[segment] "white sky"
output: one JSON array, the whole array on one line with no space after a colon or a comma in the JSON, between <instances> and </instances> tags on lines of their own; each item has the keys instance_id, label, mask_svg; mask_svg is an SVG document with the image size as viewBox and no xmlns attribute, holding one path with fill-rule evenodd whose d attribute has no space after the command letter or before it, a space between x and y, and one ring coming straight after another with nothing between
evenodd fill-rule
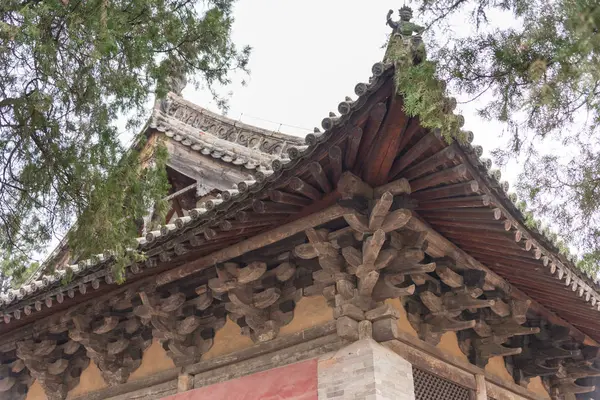
<instances>
[{"instance_id":1,"label":"white sky","mask_svg":"<svg viewBox=\"0 0 600 400\"><path fill-rule=\"evenodd\" d=\"M246 123L290 134L304 135L320 124L321 119L331 111L337 112L337 105L347 96L355 98L353 89L356 83L367 81L371 73L371 66L382 59L387 36L391 30L385 23L388 9L394 9L393 19L398 19L397 10L403 5L403 1L381 0L374 1L342 0L304 0L300 2L285 0L238 0L234 10L234 42L239 45L249 45L253 47L249 65L251 75L237 77L236 82L226 89L231 92L229 117L239 118ZM459 105L457 112L463 113L466 120L465 129L475 132L475 143L483 146L485 155L489 158L489 151L502 145L502 125L479 119L475 110L479 103L474 102L467 105ZM185 98L201 106L218 111L209 93L202 90L196 90L190 85L182 92ZM503 179L513 184L519 171L514 162L502 170ZM451 35L465 35L472 29L471 23L455 21ZM415 12L414 23L423 22ZM238 83L245 78L248 84L244 87Z\"/></svg>"}]
</instances>

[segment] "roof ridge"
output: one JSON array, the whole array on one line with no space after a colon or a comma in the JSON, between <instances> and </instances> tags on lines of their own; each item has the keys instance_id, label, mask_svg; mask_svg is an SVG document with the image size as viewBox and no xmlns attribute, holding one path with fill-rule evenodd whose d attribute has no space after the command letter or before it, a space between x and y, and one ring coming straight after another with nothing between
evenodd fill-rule
<instances>
[{"instance_id":1,"label":"roof ridge","mask_svg":"<svg viewBox=\"0 0 600 400\"><path fill-rule=\"evenodd\" d=\"M275 155L282 155L291 145L300 145L304 142L304 138L273 131L247 124L213 112L195 104L173 93L169 93L165 99L159 102L155 110L183 123L194 128L200 129L217 137L250 148L256 149L264 153Z\"/></svg>"},{"instance_id":2,"label":"roof ridge","mask_svg":"<svg viewBox=\"0 0 600 400\"><path fill-rule=\"evenodd\" d=\"M241 165L250 170L259 169L270 169L271 162L280 156L263 152L257 149L248 147L241 144L223 139L209 132L199 131L191 126L159 111L153 117L149 127L165 134L168 138L204 155L219 159L223 161L232 163L236 165Z\"/></svg>"}]
</instances>

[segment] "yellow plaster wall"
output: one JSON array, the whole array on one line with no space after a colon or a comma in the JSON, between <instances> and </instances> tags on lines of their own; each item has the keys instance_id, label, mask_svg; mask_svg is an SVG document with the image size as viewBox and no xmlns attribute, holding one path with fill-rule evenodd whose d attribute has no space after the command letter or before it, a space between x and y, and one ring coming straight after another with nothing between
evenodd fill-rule
<instances>
[{"instance_id":1,"label":"yellow plaster wall","mask_svg":"<svg viewBox=\"0 0 600 400\"><path fill-rule=\"evenodd\" d=\"M446 332L441 338L437 347L445 352L454 356L468 363L468 359L460 349L456 334L453 332ZM391 305L400 312L400 317L398 321L398 327L400 331L407 333L415 337L419 336L408 320L406 311L400 299L396 298L397 299L389 299L385 301L387 304Z\"/></svg>"},{"instance_id":2,"label":"yellow plaster wall","mask_svg":"<svg viewBox=\"0 0 600 400\"><path fill-rule=\"evenodd\" d=\"M69 400L79 395L91 392L105 388L107 385L104 381L100 371L94 362L90 360L90 363L86 369L81 373L79 384L69 392L67 396L67 400Z\"/></svg>"},{"instance_id":3,"label":"yellow plaster wall","mask_svg":"<svg viewBox=\"0 0 600 400\"><path fill-rule=\"evenodd\" d=\"M100 371L92 360L89 365L82 373L80 379L79 384L68 393L67 400L72 399L77 396L105 388L107 386L102 377ZM47 400L47 396L45 394L43 389L36 379L27 393L26 400Z\"/></svg>"},{"instance_id":4,"label":"yellow plaster wall","mask_svg":"<svg viewBox=\"0 0 600 400\"><path fill-rule=\"evenodd\" d=\"M550 399L551 398L549 394L542 383L542 381L540 377L533 377L535 378L531 378L529 383L527 387L528 390L539 395L540 396L544 398Z\"/></svg>"},{"instance_id":5,"label":"yellow plaster wall","mask_svg":"<svg viewBox=\"0 0 600 400\"><path fill-rule=\"evenodd\" d=\"M323 296L311 296L302 298L297 304L294 313L294 318L289 324L281 328L279 336L296 333L305 329L323 324L333 319L333 311ZM216 332L213 348L203 355L202 359L210 359L244 349L253 345L252 340L242 335L239 326L228 318L224 327ZM175 366L158 341L153 341L152 345L145 351L140 367L130 376L129 381L151 375ZM67 399L107 387L95 363L91 362L89 366L82 373L79 385L69 392ZM469 360L459 348L456 334L452 332L446 332L441 338L438 348L466 362ZM396 308L400 314L398 325L399 331L418 337L417 333L409 323L406 311L400 299L389 299L385 302ZM499 377L504 380L515 383L512 377L507 371L502 357L492 357L484 370ZM550 398L539 377L531 379L527 389L545 398ZM25 400L48 400L38 382L34 381Z\"/></svg>"},{"instance_id":6,"label":"yellow plaster wall","mask_svg":"<svg viewBox=\"0 0 600 400\"><path fill-rule=\"evenodd\" d=\"M27 395L25 400L47 400L47 396L45 395L44 391L41 386L38 382L39 381L35 380L28 390Z\"/></svg>"},{"instance_id":7,"label":"yellow plaster wall","mask_svg":"<svg viewBox=\"0 0 600 400\"><path fill-rule=\"evenodd\" d=\"M279 335L281 336L294 333L316 326L321 325L333 320L333 309L327 304L326 299L322 296L310 296L308 297L303 297L296 305L294 312L294 317L288 325L281 327Z\"/></svg>"},{"instance_id":8,"label":"yellow plaster wall","mask_svg":"<svg viewBox=\"0 0 600 400\"><path fill-rule=\"evenodd\" d=\"M436 347L458 358L465 362L469 362L468 358L460 349L455 332L448 332L441 336L440 342ZM400 318L398 321L398 327L400 331L411 335L418 338L418 334L413 328L408 320L406 311L402 302L400 299L389 299L384 301L398 310L400 314ZM488 372L499 377L504 380L514 384L514 380L507 370L504 361L502 357L492 357L489 361L485 369ZM550 398L539 377L536 377L531 379L527 389L545 398Z\"/></svg>"},{"instance_id":9,"label":"yellow plaster wall","mask_svg":"<svg viewBox=\"0 0 600 400\"><path fill-rule=\"evenodd\" d=\"M251 339L241 334L240 327L229 318L227 318L224 326L216 332L213 345L209 351L201 356L203 360L211 359L223 355L250 347L253 343Z\"/></svg>"},{"instance_id":10,"label":"yellow plaster wall","mask_svg":"<svg viewBox=\"0 0 600 400\"><path fill-rule=\"evenodd\" d=\"M168 356L158 341L153 341L152 345L144 352L140 367L130 375L128 381L152 375L159 372L176 366ZM103 379L100 371L92 360L88 367L82 372L79 383L76 387L68 393L67 400L72 399L77 396L99 390L108 387ZM47 397L36 379L30 388L27 394L26 400L47 400Z\"/></svg>"},{"instance_id":11,"label":"yellow plaster wall","mask_svg":"<svg viewBox=\"0 0 600 400\"><path fill-rule=\"evenodd\" d=\"M469 359L460 349L458 342L457 336L455 332L446 332L441 337L437 347L446 353L458 358L462 361L469 363Z\"/></svg>"},{"instance_id":12,"label":"yellow plaster wall","mask_svg":"<svg viewBox=\"0 0 600 400\"><path fill-rule=\"evenodd\" d=\"M485 368L485 371L490 373L504 380L509 382L514 383L514 380L512 376L505 367L505 363L503 357L499 356L491 357L488 362Z\"/></svg>"},{"instance_id":13,"label":"yellow plaster wall","mask_svg":"<svg viewBox=\"0 0 600 400\"><path fill-rule=\"evenodd\" d=\"M155 373L175 367L175 363L170 359L160 343L156 339L152 342L151 346L147 348L143 354L142 361L140 367L133 372L127 380L130 381L155 374Z\"/></svg>"},{"instance_id":14,"label":"yellow plaster wall","mask_svg":"<svg viewBox=\"0 0 600 400\"><path fill-rule=\"evenodd\" d=\"M418 338L418 334L412 326L408 320L406 311L400 299L396 298L397 299L389 299L385 300L385 303L390 305L397 309L400 313L400 317L397 322L398 328L400 331L411 335Z\"/></svg>"}]
</instances>

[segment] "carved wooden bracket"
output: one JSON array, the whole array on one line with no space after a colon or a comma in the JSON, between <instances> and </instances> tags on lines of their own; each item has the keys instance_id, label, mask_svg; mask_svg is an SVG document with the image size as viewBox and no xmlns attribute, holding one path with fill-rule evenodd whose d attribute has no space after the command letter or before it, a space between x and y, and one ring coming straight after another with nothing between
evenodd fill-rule
<instances>
[{"instance_id":1,"label":"carved wooden bracket","mask_svg":"<svg viewBox=\"0 0 600 400\"><path fill-rule=\"evenodd\" d=\"M49 400L61 400L65 398L68 391L74 388L79 382L80 373L89 365L89 359L84 348L79 343L68 339L66 332L56 332L51 339L31 339L16 343L16 354L20 362L15 362L12 368L13 372L26 367L33 378L35 378L44 390Z\"/></svg>"},{"instance_id":2,"label":"carved wooden bracket","mask_svg":"<svg viewBox=\"0 0 600 400\"><path fill-rule=\"evenodd\" d=\"M72 315L68 314L64 316L63 321L67 323L69 336L72 341L81 345L100 370L105 381L110 386L126 382L129 376L141 363L143 351L151 344L152 338L150 329L143 325L131 311L131 294L127 294L115 301L94 304Z\"/></svg>"},{"instance_id":3,"label":"carved wooden bracket","mask_svg":"<svg viewBox=\"0 0 600 400\"><path fill-rule=\"evenodd\" d=\"M0 358L2 362L0 365L0 398L12 400L22 400L26 398L28 390L35 378L31 374L24 361L18 358L15 349L6 353L0 353Z\"/></svg>"},{"instance_id":4,"label":"carved wooden bracket","mask_svg":"<svg viewBox=\"0 0 600 400\"><path fill-rule=\"evenodd\" d=\"M406 230L399 232L413 216L409 210L395 207L395 197L411 191L405 179L374 189L352 174L347 172L341 176L337 189L342 195L344 204L355 209L343 216L348 226L339 230L317 229L310 228L305 231L308 242L294 247L295 256L307 260L316 259L321 268L313 273L313 279L334 309L338 335L352 341L364 336L371 336L380 341L393 339L397 328L398 313L382 302L387 299L401 297L413 294L415 286L408 282L409 275L425 273L435 269L435 265L421 263L426 245L423 234Z\"/></svg>"},{"instance_id":5,"label":"carved wooden bracket","mask_svg":"<svg viewBox=\"0 0 600 400\"><path fill-rule=\"evenodd\" d=\"M205 315L203 311L207 309L212 303L212 295L204 288L200 288L196 290L199 296L188 301L185 294L176 290L163 292L155 291L149 292L143 291L139 293L139 302L135 300L133 313L140 318L141 324L152 326L152 336L160 342L170 358L178 365L198 361L203 353L207 352L212 347L215 330L224 325L224 312L218 317L213 314Z\"/></svg>"},{"instance_id":6,"label":"carved wooden bracket","mask_svg":"<svg viewBox=\"0 0 600 400\"><path fill-rule=\"evenodd\" d=\"M258 261L250 263L243 267L236 263L230 262L217 266L217 277L210 280L207 285L214 297L223 298L226 294L229 301L224 305L230 318L242 328L242 333L256 342L262 342L274 339L277 335L281 326L288 324L293 317L293 312L295 305L302 295L302 291L297 289L294 284L294 278L296 274L296 266L289 257L289 253L285 253L279 256L280 263L274 268L267 270L267 263Z\"/></svg>"}]
</instances>

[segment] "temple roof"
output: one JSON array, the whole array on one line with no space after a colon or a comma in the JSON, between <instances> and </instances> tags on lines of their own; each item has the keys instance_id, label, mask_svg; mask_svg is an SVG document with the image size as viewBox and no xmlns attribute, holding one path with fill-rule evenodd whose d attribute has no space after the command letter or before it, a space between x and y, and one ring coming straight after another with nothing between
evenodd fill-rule
<instances>
[{"instance_id":1,"label":"temple roof","mask_svg":"<svg viewBox=\"0 0 600 400\"><path fill-rule=\"evenodd\" d=\"M304 140L298 137L259 128L219 115L185 100L179 96L169 93L166 99L157 103L151 118L150 127L165 133L169 137L181 142L204 154L238 165L243 165L249 169L255 169L259 164L268 169L272 160L278 157L286 158L287 150L292 146L300 146L304 144Z\"/></svg>"},{"instance_id":2,"label":"temple roof","mask_svg":"<svg viewBox=\"0 0 600 400\"><path fill-rule=\"evenodd\" d=\"M383 134L379 130L393 92L394 66L378 63L373 66L373 76L369 82L356 85L357 100L345 99L338 107L339 115L332 113L321 122L324 131L307 135L304 140L254 127L217 115L170 94L155 112L149 129L165 133L168 137L203 154L253 170L253 178L239 183L216 198L204 202L184 216L138 239L138 249L147 254L146 262L133 264L126 269L128 282L191 265L200 271L212 265L210 256L213 252L335 203L339 198L330 182L338 178L342 166L356 174L364 174L368 164L372 163L370 146ZM600 327L596 322L600 308L600 287L559 252L551 237L526 225L524 215L517 207L506 183L501 181L499 171L492 170L490 161L481 158L483 148L471 145L473 134L465 133L466 141L448 144L437 132L423 129L416 118L404 117L401 128L395 134L398 139L391 146L397 146L388 180L405 177L411 185L414 212L443 236L458 246L455 256L468 264L482 263L524 293L596 340L600 340ZM0 332L9 329L6 325L31 314L48 315L53 302L72 304L91 297L89 289L105 292L115 287L110 270L112 257L108 254L102 254L69 267L75 278L67 285L61 285L59 276L46 276L0 296L4 324L0 324Z\"/></svg>"},{"instance_id":3,"label":"temple roof","mask_svg":"<svg viewBox=\"0 0 600 400\"><path fill-rule=\"evenodd\" d=\"M251 126L212 112L188 101L174 93L170 92L165 99L157 102L153 110L146 128L147 135L159 131L172 141L187 147L201 155L242 167L252 175L259 171L270 170L273 160L286 156L288 147L304 145L304 139L298 137ZM25 287L40 280L49 267L58 265L69 256L65 237L54 249L40 266L24 283ZM0 294L0 300L4 301Z\"/></svg>"}]
</instances>

